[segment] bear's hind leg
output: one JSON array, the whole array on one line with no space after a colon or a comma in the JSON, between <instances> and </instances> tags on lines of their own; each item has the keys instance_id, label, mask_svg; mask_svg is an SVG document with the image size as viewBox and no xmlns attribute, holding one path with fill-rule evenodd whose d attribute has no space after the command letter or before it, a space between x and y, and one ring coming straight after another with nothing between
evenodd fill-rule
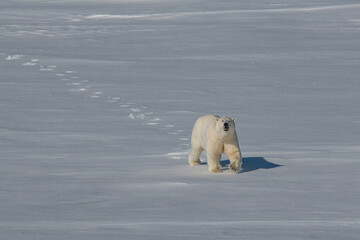
<instances>
[{"instance_id":1,"label":"bear's hind leg","mask_svg":"<svg viewBox=\"0 0 360 240\"><path fill-rule=\"evenodd\" d=\"M190 153L188 157L188 164L191 166L200 165L201 163L199 159L200 155L203 150L202 148L196 148L192 147Z\"/></svg>"}]
</instances>

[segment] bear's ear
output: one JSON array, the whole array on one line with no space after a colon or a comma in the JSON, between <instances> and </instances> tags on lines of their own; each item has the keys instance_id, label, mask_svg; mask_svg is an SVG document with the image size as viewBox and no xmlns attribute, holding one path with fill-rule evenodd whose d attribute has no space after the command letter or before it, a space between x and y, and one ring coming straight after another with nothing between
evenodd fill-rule
<instances>
[{"instance_id":1,"label":"bear's ear","mask_svg":"<svg viewBox=\"0 0 360 240\"><path fill-rule=\"evenodd\" d=\"M217 123L219 120L219 118L216 118Z\"/></svg>"},{"instance_id":2,"label":"bear's ear","mask_svg":"<svg viewBox=\"0 0 360 240\"><path fill-rule=\"evenodd\" d=\"M235 124L236 120L234 117L232 120Z\"/></svg>"}]
</instances>

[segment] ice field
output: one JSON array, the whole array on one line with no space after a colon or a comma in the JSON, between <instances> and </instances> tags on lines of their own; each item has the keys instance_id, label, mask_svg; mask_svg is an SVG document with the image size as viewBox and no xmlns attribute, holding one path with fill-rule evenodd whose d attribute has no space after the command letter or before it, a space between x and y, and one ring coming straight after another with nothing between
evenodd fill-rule
<instances>
[{"instance_id":1,"label":"ice field","mask_svg":"<svg viewBox=\"0 0 360 240\"><path fill-rule=\"evenodd\" d=\"M295 239L358 240L360 235L360 20L360 3L354 0L304 1L282 1L128 0L1 0L0 8L0 238L8 240L97 239L258 239L291 240ZM235 175L226 167L229 163L226 155L222 156L223 172L216 174L208 172L204 154L202 166L192 167L187 165L192 126L198 117L210 113L236 118L236 127L244 162L242 171Z\"/></svg>"}]
</instances>

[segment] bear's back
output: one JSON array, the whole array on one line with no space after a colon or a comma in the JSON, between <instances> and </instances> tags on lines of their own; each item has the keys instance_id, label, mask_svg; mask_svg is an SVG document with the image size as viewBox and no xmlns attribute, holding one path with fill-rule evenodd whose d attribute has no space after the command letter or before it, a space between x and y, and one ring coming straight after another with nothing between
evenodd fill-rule
<instances>
[{"instance_id":1,"label":"bear's back","mask_svg":"<svg viewBox=\"0 0 360 240\"><path fill-rule=\"evenodd\" d=\"M192 134L192 142L198 144L203 148L205 149L206 143L208 139L208 132L209 128L215 130L216 119L219 117L215 115L204 115L206 116L199 117L195 122Z\"/></svg>"},{"instance_id":2,"label":"bear's back","mask_svg":"<svg viewBox=\"0 0 360 240\"><path fill-rule=\"evenodd\" d=\"M216 123L216 119L220 118L216 115L204 115L206 116L199 117L196 122L195 125L201 132L206 132L210 125L215 125Z\"/></svg>"}]
</instances>

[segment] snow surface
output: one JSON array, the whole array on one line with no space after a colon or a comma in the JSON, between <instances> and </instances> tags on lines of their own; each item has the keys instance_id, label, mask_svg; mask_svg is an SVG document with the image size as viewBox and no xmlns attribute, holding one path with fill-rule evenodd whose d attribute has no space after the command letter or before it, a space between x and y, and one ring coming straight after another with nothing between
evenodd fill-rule
<instances>
[{"instance_id":1,"label":"snow surface","mask_svg":"<svg viewBox=\"0 0 360 240\"><path fill-rule=\"evenodd\" d=\"M1 239L275 239L359 239L360 231L360 153L360 3L354 0L305 1L275 1L133 0L1 0L0 5L0 228ZM224 172L218 174L209 174L205 163L198 167L188 167L186 157L188 152L192 125L198 116L210 113L237 118L237 131L244 158L244 170L234 175L227 169L228 159L223 155Z\"/></svg>"}]
</instances>

